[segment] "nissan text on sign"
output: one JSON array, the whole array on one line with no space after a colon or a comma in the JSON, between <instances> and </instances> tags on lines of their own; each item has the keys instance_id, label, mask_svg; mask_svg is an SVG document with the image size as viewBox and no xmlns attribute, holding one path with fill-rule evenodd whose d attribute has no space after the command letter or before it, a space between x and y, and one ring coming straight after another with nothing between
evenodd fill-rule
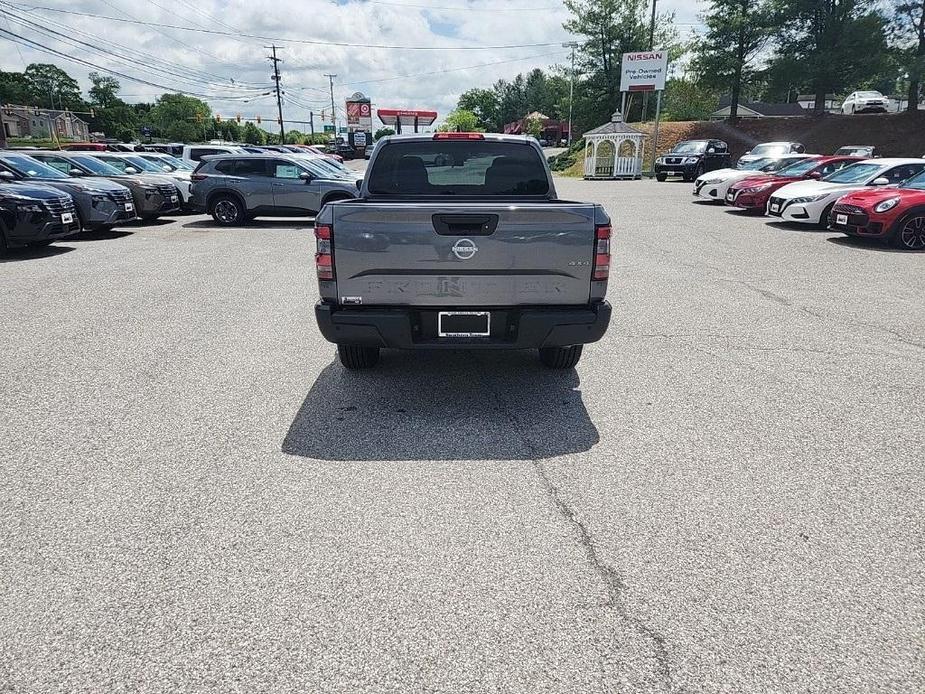
<instances>
[{"instance_id":1,"label":"nissan text on sign","mask_svg":"<svg viewBox=\"0 0 925 694\"><path fill-rule=\"evenodd\" d=\"M621 83L620 92L650 91L662 91L665 87L668 57L667 51L642 51L644 52L624 53L622 60Z\"/></svg>"}]
</instances>

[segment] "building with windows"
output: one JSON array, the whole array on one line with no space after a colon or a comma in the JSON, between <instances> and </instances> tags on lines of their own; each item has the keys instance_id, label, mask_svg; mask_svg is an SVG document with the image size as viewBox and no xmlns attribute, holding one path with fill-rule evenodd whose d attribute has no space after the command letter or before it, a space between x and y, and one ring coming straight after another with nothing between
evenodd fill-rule
<instances>
[{"instance_id":1,"label":"building with windows","mask_svg":"<svg viewBox=\"0 0 925 694\"><path fill-rule=\"evenodd\" d=\"M569 137L568 128L568 122L551 118L539 112L535 111L526 115L522 119L505 124L503 130L505 134L528 134L530 121L539 121L541 125L541 131L537 139L545 140L554 146L560 141L567 141Z\"/></svg>"},{"instance_id":2,"label":"building with windows","mask_svg":"<svg viewBox=\"0 0 925 694\"><path fill-rule=\"evenodd\" d=\"M20 105L5 105L0 108L0 122L7 138L32 138L39 139L56 137L60 139L85 141L89 139L89 124L74 113L66 110L44 109Z\"/></svg>"}]
</instances>

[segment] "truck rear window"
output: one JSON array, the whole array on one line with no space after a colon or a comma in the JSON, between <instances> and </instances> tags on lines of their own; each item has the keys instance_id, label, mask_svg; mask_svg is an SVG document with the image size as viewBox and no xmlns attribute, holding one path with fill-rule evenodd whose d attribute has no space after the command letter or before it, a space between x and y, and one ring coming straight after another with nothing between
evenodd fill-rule
<instances>
[{"instance_id":1,"label":"truck rear window","mask_svg":"<svg viewBox=\"0 0 925 694\"><path fill-rule=\"evenodd\" d=\"M541 196L549 193L549 185L544 161L536 150L528 144L484 140L468 141L433 141L390 142L380 150L373 163L368 184L369 192L374 195L447 196Z\"/></svg>"}]
</instances>

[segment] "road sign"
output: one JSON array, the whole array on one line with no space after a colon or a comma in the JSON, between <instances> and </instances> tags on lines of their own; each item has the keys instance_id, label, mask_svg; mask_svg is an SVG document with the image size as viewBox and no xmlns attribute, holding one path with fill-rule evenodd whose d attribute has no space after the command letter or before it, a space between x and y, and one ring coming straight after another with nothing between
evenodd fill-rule
<instances>
[{"instance_id":1,"label":"road sign","mask_svg":"<svg viewBox=\"0 0 925 694\"><path fill-rule=\"evenodd\" d=\"M354 145L357 147L364 147L366 144L366 133L362 131L355 131L354 134Z\"/></svg>"},{"instance_id":2,"label":"road sign","mask_svg":"<svg viewBox=\"0 0 925 694\"><path fill-rule=\"evenodd\" d=\"M345 126L340 126L339 131L339 133L344 134L348 133L348 128Z\"/></svg>"},{"instance_id":3,"label":"road sign","mask_svg":"<svg viewBox=\"0 0 925 694\"><path fill-rule=\"evenodd\" d=\"M335 131L335 127L333 124L329 125L330 124L325 124L323 127L323 132L326 133L334 133Z\"/></svg>"},{"instance_id":4,"label":"road sign","mask_svg":"<svg viewBox=\"0 0 925 694\"><path fill-rule=\"evenodd\" d=\"M643 51L645 52L624 53L622 57L621 85L620 92L652 91L660 91L664 89L666 80L668 56L667 51Z\"/></svg>"}]
</instances>

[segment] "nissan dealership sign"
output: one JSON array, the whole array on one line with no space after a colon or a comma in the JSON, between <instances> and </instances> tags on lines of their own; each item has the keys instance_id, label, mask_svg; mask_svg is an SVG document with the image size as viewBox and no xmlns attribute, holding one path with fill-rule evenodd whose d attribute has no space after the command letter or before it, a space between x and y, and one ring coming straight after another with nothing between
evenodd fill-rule
<instances>
[{"instance_id":1,"label":"nissan dealership sign","mask_svg":"<svg viewBox=\"0 0 925 694\"><path fill-rule=\"evenodd\" d=\"M665 87L668 57L667 51L643 51L645 52L624 53L622 59L621 83L620 92L653 91L662 91Z\"/></svg>"}]
</instances>

